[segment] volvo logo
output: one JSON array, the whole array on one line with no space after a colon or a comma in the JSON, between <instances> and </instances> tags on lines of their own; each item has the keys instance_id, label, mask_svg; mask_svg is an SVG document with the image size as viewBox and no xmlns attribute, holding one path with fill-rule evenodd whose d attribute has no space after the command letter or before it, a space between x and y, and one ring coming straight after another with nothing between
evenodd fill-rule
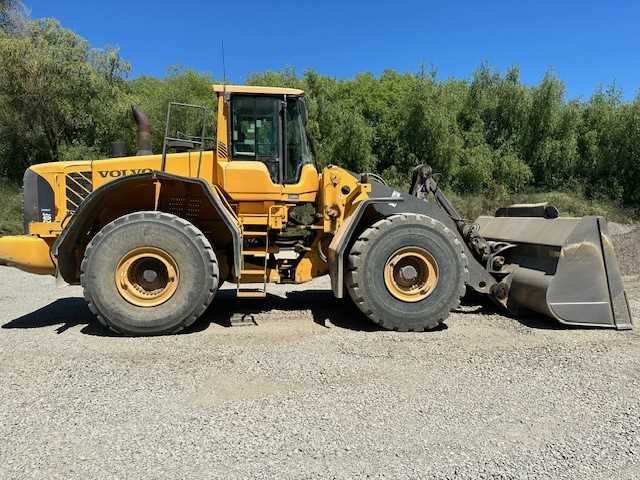
<instances>
[{"instance_id":1,"label":"volvo logo","mask_svg":"<svg viewBox=\"0 0 640 480\"><path fill-rule=\"evenodd\" d=\"M140 169L131 169L113 170L97 171L103 179L108 177L115 178L143 173L152 173L154 169L146 168Z\"/></svg>"}]
</instances>

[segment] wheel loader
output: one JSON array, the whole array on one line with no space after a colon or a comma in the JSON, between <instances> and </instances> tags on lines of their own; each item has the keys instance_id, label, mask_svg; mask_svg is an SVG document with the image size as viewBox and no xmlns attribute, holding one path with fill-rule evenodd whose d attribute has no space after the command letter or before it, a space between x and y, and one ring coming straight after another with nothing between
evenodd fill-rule
<instances>
[{"instance_id":1,"label":"wheel loader","mask_svg":"<svg viewBox=\"0 0 640 480\"><path fill-rule=\"evenodd\" d=\"M133 108L138 127L137 155L94 161L58 162L31 166L24 175L24 235L0 237L0 261L29 272L52 275L69 284L81 284L90 310L103 325L123 335L171 334L191 325L210 307L222 282L235 284L238 300L265 297L269 283L303 283L327 274L336 299L349 298L367 318L386 329L424 332L443 323L468 289L488 297L507 313L548 315L562 324L630 329L632 322L623 282L603 217L563 218L550 204L512 205L472 221L463 220L441 191L429 166L414 169L409 193L397 191L373 173L354 173L333 164L318 170L306 133L307 111L303 90L289 88L213 85L217 106L215 139L205 138L206 113L204 107L170 103L162 153L152 154L149 123L143 112ZM169 128L173 114L182 108L202 114L202 132L191 136Z\"/></svg>"}]
</instances>

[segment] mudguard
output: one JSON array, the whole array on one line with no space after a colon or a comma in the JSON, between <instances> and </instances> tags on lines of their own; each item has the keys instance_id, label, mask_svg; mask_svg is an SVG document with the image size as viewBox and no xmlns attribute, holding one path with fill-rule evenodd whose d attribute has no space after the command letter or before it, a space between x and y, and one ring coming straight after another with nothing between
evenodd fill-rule
<instances>
[{"instance_id":1,"label":"mudguard","mask_svg":"<svg viewBox=\"0 0 640 480\"><path fill-rule=\"evenodd\" d=\"M84 200L52 247L53 254L57 259L59 273L66 282L71 284L79 282L78 274L81 258L75 253L82 237L89 232L98 212L112 196L122 194L122 188L137 187L150 184L155 181L164 182L179 182L199 188L215 210L227 228L232 238L234 257L234 264L236 271L240 270L241 255L240 254L242 242L239 228L232 214L226 207L216 191L211 188L207 182L202 179L174 175L155 171L126 176L112 181L95 190ZM136 210L134 205L132 211Z\"/></svg>"},{"instance_id":2,"label":"mudguard","mask_svg":"<svg viewBox=\"0 0 640 480\"><path fill-rule=\"evenodd\" d=\"M468 285L476 291L483 294L489 294L492 288L497 282L475 258L462 237L454 221L436 202L420 199L408 193L402 193L375 181L371 181L372 189L370 197L366 200L362 201L346 219L334 237L329 247L329 270L333 293L338 298L344 298L344 274L346 257L351 247L362 231L377 220L392 215L404 213L413 213L427 215L441 222L457 236L462 244L468 259L469 273L469 280Z\"/></svg>"}]
</instances>

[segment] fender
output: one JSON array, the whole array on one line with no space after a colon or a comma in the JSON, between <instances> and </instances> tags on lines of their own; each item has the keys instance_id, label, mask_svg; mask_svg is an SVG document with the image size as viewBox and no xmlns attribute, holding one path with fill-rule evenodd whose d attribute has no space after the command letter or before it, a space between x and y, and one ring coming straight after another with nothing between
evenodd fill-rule
<instances>
[{"instance_id":1,"label":"fender","mask_svg":"<svg viewBox=\"0 0 640 480\"><path fill-rule=\"evenodd\" d=\"M419 199L410 194L399 192L377 182L372 181L372 197L359 203L355 210L345 221L334 237L329 247L329 270L333 292L336 298L344 298L344 276L346 257L350 248L363 230L378 219L401 213L415 213L427 215L441 222L451 230L459 239L467 256L469 272L469 286L479 293L488 293L493 285L497 283L496 279L477 261L459 232L457 227L449 215L437 203Z\"/></svg>"},{"instance_id":2,"label":"fender","mask_svg":"<svg viewBox=\"0 0 640 480\"><path fill-rule=\"evenodd\" d=\"M131 188L149 186L158 181L162 184L182 184L191 188L199 189L201 194L208 201L224 224L232 240L233 258L236 271L240 271L241 251L241 236L239 227L233 214L228 208L217 192L204 179L179 176L155 171L119 177L97 189L87 196L53 245L52 252L57 260L59 275L68 283L73 284L79 282L79 273L82 256L78 254L78 247L84 248L86 241L86 235L90 233L92 227L101 210L108 204L109 200ZM140 210L133 205L131 211Z\"/></svg>"}]
</instances>

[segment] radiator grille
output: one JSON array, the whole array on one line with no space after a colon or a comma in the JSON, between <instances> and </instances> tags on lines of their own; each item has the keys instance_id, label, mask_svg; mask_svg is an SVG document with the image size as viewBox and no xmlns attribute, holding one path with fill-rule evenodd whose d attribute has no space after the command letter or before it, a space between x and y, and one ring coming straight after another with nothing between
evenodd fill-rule
<instances>
[{"instance_id":1,"label":"radiator grille","mask_svg":"<svg viewBox=\"0 0 640 480\"><path fill-rule=\"evenodd\" d=\"M93 189L91 171L87 171L85 172L72 172L66 174L66 185L67 207L67 211L71 213L75 212L87 196L91 193Z\"/></svg>"}]
</instances>

